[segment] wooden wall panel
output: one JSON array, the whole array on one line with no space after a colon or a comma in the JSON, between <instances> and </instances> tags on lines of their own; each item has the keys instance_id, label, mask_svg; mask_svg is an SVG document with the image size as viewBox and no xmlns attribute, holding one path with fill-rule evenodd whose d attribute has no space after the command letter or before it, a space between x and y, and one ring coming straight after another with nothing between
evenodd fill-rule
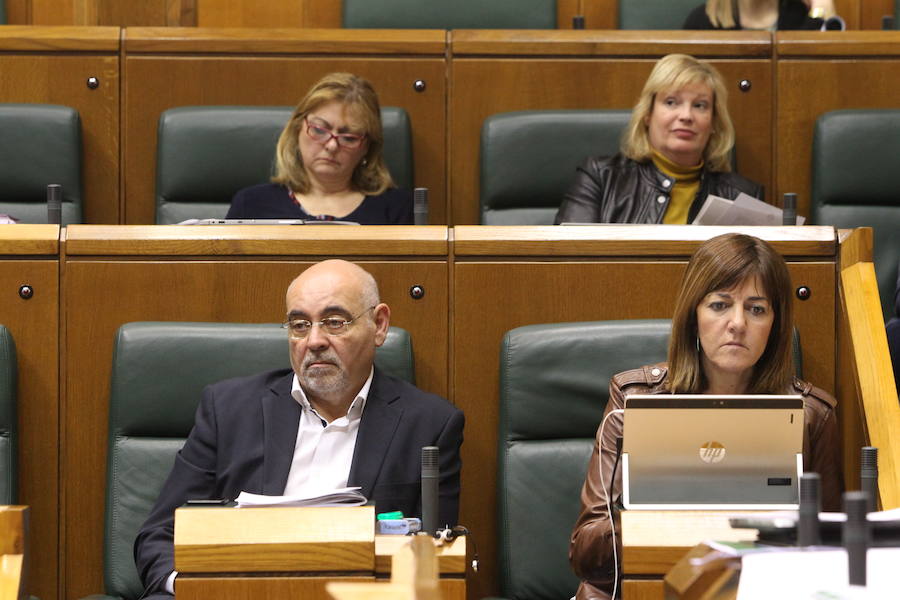
<instances>
[{"instance_id":1,"label":"wooden wall panel","mask_svg":"<svg viewBox=\"0 0 900 600\"><path fill-rule=\"evenodd\" d=\"M471 58L454 54L451 64L449 111L449 134L450 146L448 174L453 224L475 224L479 222L479 161L480 130L484 119L492 114L517 110L566 109L630 109L637 99L648 75L658 57L607 58L600 56L585 58L567 58L552 56L554 43L542 44L541 57L503 56ZM730 95L729 107L737 132L737 156L741 174L764 185L768 193L772 188L772 111L773 107L772 68L770 60L711 59L725 77ZM751 80L752 86L749 92L741 92L737 84L743 79ZM691 53L690 44L686 44L680 51ZM558 54L566 52L562 43Z\"/></svg>"},{"instance_id":2,"label":"wooden wall panel","mask_svg":"<svg viewBox=\"0 0 900 600\"><path fill-rule=\"evenodd\" d=\"M119 165L119 79L118 30L109 28L70 28L57 34L46 28L25 28L36 42L26 49L16 39L16 29L0 30L0 96L1 102L44 103L67 105L79 111L82 129L84 220L96 223L117 223L119 219L118 193ZM90 89L86 83L91 76L100 80L97 89ZM67 37L66 31L79 32L79 38ZM50 40L42 36L47 33L56 37Z\"/></svg>"},{"instance_id":3,"label":"wooden wall panel","mask_svg":"<svg viewBox=\"0 0 900 600\"><path fill-rule=\"evenodd\" d=\"M777 168L776 199L786 192L798 193L798 214L809 215L811 184L812 145L815 121L822 114L831 110L858 108L897 108L900 104L900 31L832 34L816 39L815 34L778 33L777 96L775 138L775 157Z\"/></svg>"},{"instance_id":4,"label":"wooden wall panel","mask_svg":"<svg viewBox=\"0 0 900 600\"><path fill-rule=\"evenodd\" d=\"M197 25L201 27L252 27L256 28L318 26L322 25L307 25L304 21L304 13L308 0L267 1L255 0L196 0L197 6ZM331 4L340 6L340 2L332 1Z\"/></svg>"},{"instance_id":5,"label":"wooden wall panel","mask_svg":"<svg viewBox=\"0 0 900 600\"><path fill-rule=\"evenodd\" d=\"M319 244L321 256L244 259L232 255L214 260L196 255L185 260L171 257L67 257L64 285L67 300L66 371L80 374L66 381L66 413L61 435L65 473L65 500L66 528L64 532L66 581L64 599L73 600L102 590L102 548L108 390L114 332L122 323L139 320L189 320L221 322L279 322L284 316L284 293L291 280L312 262L338 254L332 246ZM418 386L447 397L448 297L448 269L446 258L408 261L401 257L383 260L363 257L359 263L378 279L382 297L392 308L392 323L410 330L414 343ZM408 295L411 285L424 286L427 294L418 302ZM310 254L299 250L294 254Z\"/></svg>"},{"instance_id":6,"label":"wooden wall panel","mask_svg":"<svg viewBox=\"0 0 900 600\"><path fill-rule=\"evenodd\" d=\"M882 18L886 15L895 15L895 5L894 0L856 0L860 3L858 7L859 13L859 29L868 30L882 30Z\"/></svg>"},{"instance_id":7,"label":"wooden wall panel","mask_svg":"<svg viewBox=\"0 0 900 600\"><path fill-rule=\"evenodd\" d=\"M56 252L58 227L45 225L37 226L20 225L14 228L7 227L0 242L0 280L3 292L0 296L0 322L8 328L16 345L18 372L17 382L19 470L18 503L30 506L28 541L28 573L22 589L28 593L49 600L56 598L58 581L59 485L58 437L59 423L58 363L59 351L59 264ZM32 249L34 256L21 256L25 238L15 236L27 232L37 232L47 248L43 250ZM35 293L30 299L23 299L18 292L22 285L30 285Z\"/></svg>"}]
</instances>

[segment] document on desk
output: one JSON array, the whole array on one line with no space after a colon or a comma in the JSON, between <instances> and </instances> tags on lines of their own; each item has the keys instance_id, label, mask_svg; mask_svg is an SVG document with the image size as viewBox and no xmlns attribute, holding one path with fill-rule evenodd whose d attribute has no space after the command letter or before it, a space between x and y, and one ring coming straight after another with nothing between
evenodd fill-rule
<instances>
[{"instance_id":1,"label":"document on desk","mask_svg":"<svg viewBox=\"0 0 900 600\"><path fill-rule=\"evenodd\" d=\"M847 554L843 549L821 549L786 549L781 552L748 553L743 555L737 600L749 600L852 599L879 599L896 598L900 583L900 570L896 569L900 561L900 548L870 548L867 552L867 588L849 588Z\"/></svg>"},{"instance_id":2,"label":"document on desk","mask_svg":"<svg viewBox=\"0 0 900 600\"><path fill-rule=\"evenodd\" d=\"M288 507L306 506L315 507L340 506L360 506L366 503L367 499L359 492L360 487L348 487L331 490L321 491L304 495L280 496L263 495L243 492L235 499L238 508L253 507L271 507L275 506Z\"/></svg>"},{"instance_id":3,"label":"document on desk","mask_svg":"<svg viewBox=\"0 0 900 600\"><path fill-rule=\"evenodd\" d=\"M746 225L757 226L782 226L782 209L761 201L741 192L734 201L712 195L709 195L692 223L698 225L741 226ZM803 225L805 217L797 216L797 225Z\"/></svg>"}]
</instances>

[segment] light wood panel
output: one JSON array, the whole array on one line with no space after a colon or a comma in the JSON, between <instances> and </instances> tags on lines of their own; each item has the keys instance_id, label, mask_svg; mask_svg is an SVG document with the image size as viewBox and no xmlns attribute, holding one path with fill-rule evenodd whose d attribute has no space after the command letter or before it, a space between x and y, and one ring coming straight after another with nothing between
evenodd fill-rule
<instances>
[{"instance_id":1,"label":"light wood panel","mask_svg":"<svg viewBox=\"0 0 900 600\"><path fill-rule=\"evenodd\" d=\"M159 115L168 108L186 105L295 105L311 85L322 76L332 71L350 71L370 79L379 94L381 105L405 107L412 122L415 185L430 188L430 222L441 225L447 220L444 166L446 161L444 32L371 32L307 30L269 30L143 29L128 29L125 45L125 86L123 110L124 223L151 224L155 217L155 182L156 132ZM426 81L426 90L418 93L412 86L417 79Z\"/></svg>"},{"instance_id":2,"label":"light wood panel","mask_svg":"<svg viewBox=\"0 0 900 600\"><path fill-rule=\"evenodd\" d=\"M805 33L799 32L780 32L776 35L777 53L777 98L775 140L775 157L777 168L776 199L786 192L798 193L798 213L808 216L810 206L812 145L815 121L821 115L831 110L858 108L897 108L900 92L900 31L884 32Z\"/></svg>"},{"instance_id":3,"label":"light wood panel","mask_svg":"<svg viewBox=\"0 0 900 600\"><path fill-rule=\"evenodd\" d=\"M31 506L32 524L29 533L30 564L26 588L29 593L44 598L55 599L58 573L59 489L58 433L59 423L58 364L59 342L59 298L58 227L54 225L18 225L0 228L0 280L3 290L0 300L0 322L8 328L16 345L17 357L17 371L19 502ZM18 292L23 284L32 287L33 297L24 300Z\"/></svg>"},{"instance_id":4,"label":"light wood panel","mask_svg":"<svg viewBox=\"0 0 900 600\"><path fill-rule=\"evenodd\" d=\"M460 521L478 534L484 556L493 556L496 550L496 464L499 370L494 359L505 331L528 324L615 319L670 318L686 261L700 243L698 235L712 236L720 232L686 226L677 228L629 226L611 229L600 227L581 228L520 228L454 227L454 255L452 311L452 390L456 404L465 411L467 419ZM817 247L812 247L803 230L796 242L807 249L787 258L794 286L807 285L813 292L809 301L795 303L795 321L801 336L805 378L830 391L834 390L835 240L833 230L819 229ZM486 561L479 574L486 589L479 590L484 596L497 592L495 566ZM654 228L665 241L634 243L639 231L650 237ZM790 236L791 229L778 228L774 231L753 231L763 237ZM622 239L633 242L630 254L623 251ZM515 241L503 240L506 231ZM792 245L775 241L780 248ZM490 232L496 237L493 243L488 239Z\"/></svg>"},{"instance_id":5,"label":"light wood panel","mask_svg":"<svg viewBox=\"0 0 900 600\"><path fill-rule=\"evenodd\" d=\"M737 154L740 173L764 185L768 193L772 187L772 126L773 96L770 35L764 33L680 32L655 33L651 39L644 32L620 31L560 31L549 32L457 31L452 35L449 101L449 155L448 172L453 224L474 224L479 222L479 147L481 127L485 118L496 113L519 110L562 109L630 109L638 98L647 76L658 58L667 53L682 52L709 59L724 75L729 93L729 109L737 131ZM741 92L738 85L743 78L752 81L751 91Z\"/></svg>"},{"instance_id":6,"label":"light wood panel","mask_svg":"<svg viewBox=\"0 0 900 600\"><path fill-rule=\"evenodd\" d=\"M867 444L878 448L879 486L880 501L883 509L900 508L900 409L883 322L874 267L871 262L859 262L841 270L841 295L843 303L841 314L846 316L851 348L850 356L856 376L856 395L860 406L851 408L861 416ZM845 460L859 461L858 448L845 446ZM858 489L858 479L848 482L848 489Z\"/></svg>"},{"instance_id":7,"label":"light wood panel","mask_svg":"<svg viewBox=\"0 0 900 600\"><path fill-rule=\"evenodd\" d=\"M28 507L22 506L1 506L0 511L0 598L15 600L24 597L23 592L25 588L25 567L26 541L28 526Z\"/></svg>"},{"instance_id":8,"label":"light wood panel","mask_svg":"<svg viewBox=\"0 0 900 600\"><path fill-rule=\"evenodd\" d=\"M870 30L882 30L882 17L886 15L895 15L895 7L894 0L856 0L859 4L859 29Z\"/></svg>"},{"instance_id":9,"label":"light wood panel","mask_svg":"<svg viewBox=\"0 0 900 600\"><path fill-rule=\"evenodd\" d=\"M623 579L622 584L622 596L623 600L658 600L664 598L664 583L661 581L653 581L629 579Z\"/></svg>"},{"instance_id":10,"label":"light wood panel","mask_svg":"<svg viewBox=\"0 0 900 600\"><path fill-rule=\"evenodd\" d=\"M203 27L301 27L305 25L303 17L306 0L291 0L278 2L253 0L197 0L197 25ZM331 3L340 6L339 2Z\"/></svg>"},{"instance_id":11,"label":"light wood panel","mask_svg":"<svg viewBox=\"0 0 900 600\"><path fill-rule=\"evenodd\" d=\"M83 216L86 221L100 223L117 223L119 218L118 195L119 162L119 30L115 28L42 28L10 26L0 28L0 96L1 102L62 104L78 110L81 119L83 164L82 177ZM99 79L99 87L91 90L86 83L91 76Z\"/></svg>"},{"instance_id":12,"label":"light wood panel","mask_svg":"<svg viewBox=\"0 0 900 600\"><path fill-rule=\"evenodd\" d=\"M180 239L157 240L151 244L158 254L140 254L140 241L116 240L108 227L69 226L65 246L65 276L63 284L66 298L65 370L79 375L65 380L66 406L60 445L66 475L64 506L67 526L62 536L69 551L65 553L66 583L64 598L71 600L102 590L102 554L108 390L114 333L122 323L141 320L236 322L279 322L284 316L284 293L290 281L308 265L323 258L340 257L357 260L378 279L382 297L392 308L392 324L408 329L414 342L417 383L421 388L447 397L448 299L448 268L446 255L429 257L433 229L423 228L423 252L419 252L414 235L404 250L386 244L383 251L370 255L354 255L354 243L345 237L323 242L319 228L267 228L282 255L260 255L252 244L242 253L234 243L225 239L218 247L216 229L194 228ZM379 228L355 227L340 235L375 236L370 249L383 233ZM101 254L103 239L110 249L132 244L134 254ZM133 229L172 231L172 227L119 228L125 239ZM417 284L427 291L421 300L414 300L408 291Z\"/></svg>"}]
</instances>

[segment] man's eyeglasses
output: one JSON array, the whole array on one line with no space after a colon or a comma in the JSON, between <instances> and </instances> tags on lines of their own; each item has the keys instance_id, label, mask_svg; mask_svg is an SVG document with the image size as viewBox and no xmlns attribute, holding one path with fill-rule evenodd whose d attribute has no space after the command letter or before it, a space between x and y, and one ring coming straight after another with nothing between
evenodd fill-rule
<instances>
[{"instance_id":1,"label":"man's eyeglasses","mask_svg":"<svg viewBox=\"0 0 900 600\"><path fill-rule=\"evenodd\" d=\"M289 319L282 323L282 328L286 328L289 333L289 337L293 339L305 339L309 334L314 326L320 326L323 331L332 336L336 336L341 335L346 332L349 326L369 311L376 307L372 306L351 319L336 316L332 317L327 317L318 321L312 321L305 319Z\"/></svg>"},{"instance_id":2,"label":"man's eyeglasses","mask_svg":"<svg viewBox=\"0 0 900 600\"><path fill-rule=\"evenodd\" d=\"M310 122L308 118L305 118L307 135L315 141L322 144L326 144L333 138L336 140L338 145L343 148L352 149L358 148L362 143L366 136L365 134L340 133L336 134L327 128Z\"/></svg>"}]
</instances>

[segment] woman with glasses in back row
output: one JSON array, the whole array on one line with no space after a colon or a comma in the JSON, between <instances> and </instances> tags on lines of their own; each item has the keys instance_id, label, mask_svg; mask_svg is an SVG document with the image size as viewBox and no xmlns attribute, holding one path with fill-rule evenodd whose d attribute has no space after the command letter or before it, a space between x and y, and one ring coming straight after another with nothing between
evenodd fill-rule
<instances>
[{"instance_id":1,"label":"woman with glasses in back row","mask_svg":"<svg viewBox=\"0 0 900 600\"><path fill-rule=\"evenodd\" d=\"M389 224L399 225L414 224L412 192L395 187L383 157L383 134L378 97L371 84L363 78L347 73L331 73L319 80L299 103L278 139L276 157L276 173L271 182L243 189L234 196L226 218L277 218L350 221L366 225Z\"/></svg>"}]
</instances>

